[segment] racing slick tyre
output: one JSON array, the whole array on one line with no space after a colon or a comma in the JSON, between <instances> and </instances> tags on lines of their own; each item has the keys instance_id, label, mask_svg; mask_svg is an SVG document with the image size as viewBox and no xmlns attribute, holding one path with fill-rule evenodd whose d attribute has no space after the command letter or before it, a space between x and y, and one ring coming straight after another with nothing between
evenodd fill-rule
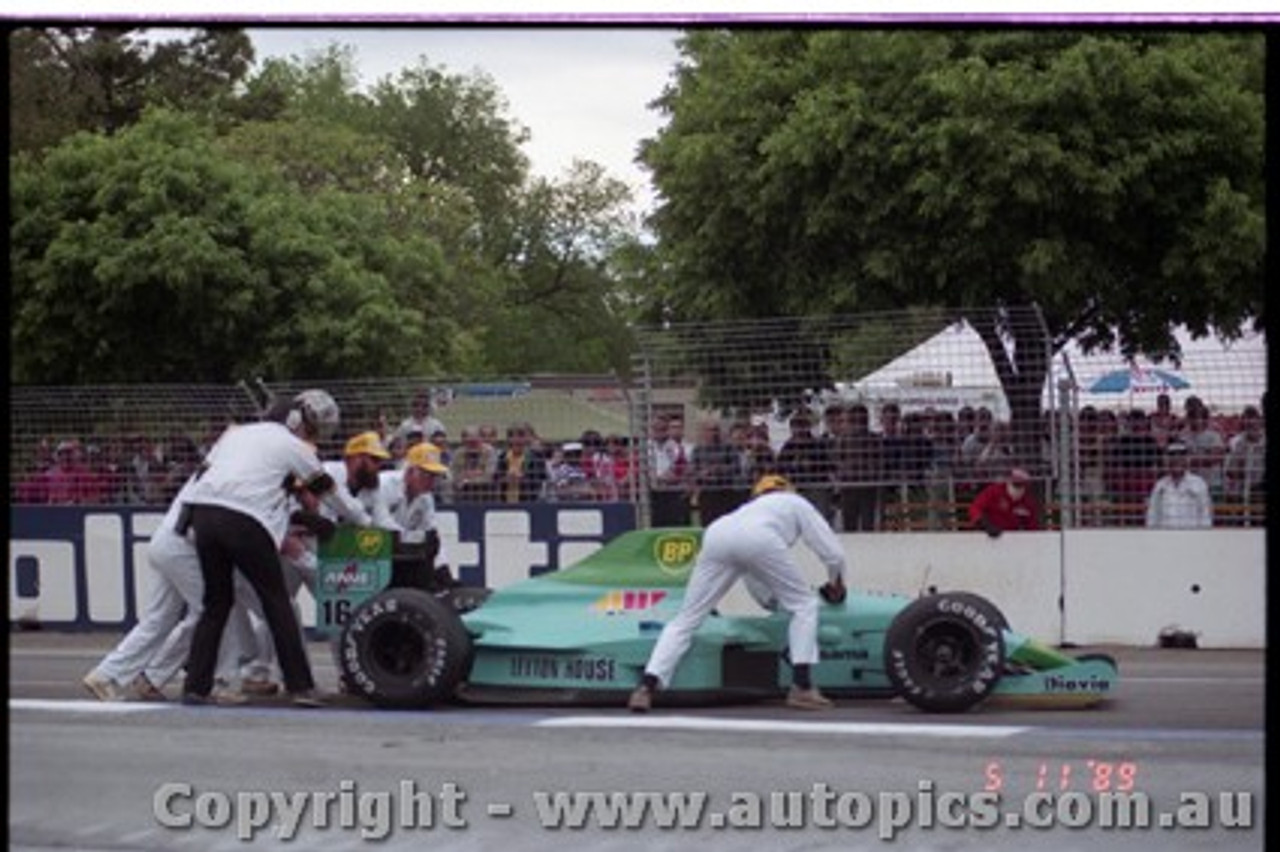
<instances>
[{"instance_id":1,"label":"racing slick tyre","mask_svg":"<svg viewBox=\"0 0 1280 852\"><path fill-rule=\"evenodd\" d=\"M988 697L999 681L1004 669L1005 650L1002 629L1007 623L1002 613L986 599L970 593L941 593L917 599L902 610L891 623L885 635L884 658L886 672L897 693L913 706L928 712L944 713L963 712Z\"/></svg>"},{"instance_id":2,"label":"racing slick tyre","mask_svg":"<svg viewBox=\"0 0 1280 852\"><path fill-rule=\"evenodd\" d=\"M378 706L389 708L424 708L448 700L466 674L471 652L470 637L455 611L446 603L423 591L408 587L387 590L366 602L353 613L342 633L339 658L340 676L353 693L364 697Z\"/></svg>"},{"instance_id":3,"label":"racing slick tyre","mask_svg":"<svg viewBox=\"0 0 1280 852\"><path fill-rule=\"evenodd\" d=\"M949 598L985 608L991 618L997 627L1002 630L1009 630L1010 626L1006 618L1001 610L985 598L975 593L964 591L948 591L943 593Z\"/></svg>"},{"instance_id":4,"label":"racing slick tyre","mask_svg":"<svg viewBox=\"0 0 1280 852\"><path fill-rule=\"evenodd\" d=\"M332 659L338 673L338 691L342 694L355 694L356 690L343 670L342 661L342 631L337 631L330 636L329 645Z\"/></svg>"}]
</instances>

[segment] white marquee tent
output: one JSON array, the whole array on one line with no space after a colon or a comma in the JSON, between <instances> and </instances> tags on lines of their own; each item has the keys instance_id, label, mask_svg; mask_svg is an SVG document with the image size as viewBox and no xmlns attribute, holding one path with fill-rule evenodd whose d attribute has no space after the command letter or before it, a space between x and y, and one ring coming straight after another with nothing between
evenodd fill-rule
<instances>
[{"instance_id":1,"label":"white marquee tent","mask_svg":"<svg viewBox=\"0 0 1280 852\"><path fill-rule=\"evenodd\" d=\"M1140 389L1130 392L1091 393L1087 388L1103 375L1114 370L1158 368L1178 375L1188 383L1186 389L1166 389L1176 409L1191 395L1199 396L1215 413L1234 413L1246 405L1258 405L1267 383L1267 354L1264 336L1251 334L1230 343L1214 336L1197 340L1183 327L1174 331L1183 350L1181 366L1140 359L1132 365L1116 352L1085 354L1073 342L1055 356L1044 397L1047 406L1050 388L1059 388L1064 381L1077 390L1078 404L1120 410L1136 407L1153 410L1159 389ZM906 410L929 406L953 410L963 405L986 405L999 417L1007 417L1008 409L994 368L978 333L964 320L941 331L918 346L856 382L839 388L841 397L878 403L895 400Z\"/></svg>"}]
</instances>

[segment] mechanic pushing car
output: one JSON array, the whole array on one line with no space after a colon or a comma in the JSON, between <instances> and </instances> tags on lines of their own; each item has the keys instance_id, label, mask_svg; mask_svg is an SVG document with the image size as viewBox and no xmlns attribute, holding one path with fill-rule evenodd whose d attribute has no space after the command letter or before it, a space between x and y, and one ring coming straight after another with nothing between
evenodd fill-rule
<instances>
[{"instance_id":1,"label":"mechanic pushing car","mask_svg":"<svg viewBox=\"0 0 1280 852\"><path fill-rule=\"evenodd\" d=\"M797 540L802 540L826 566L830 578L818 591L828 603L841 603L845 597L844 575L847 563L840 542L828 522L807 499L799 495L785 477L771 474L761 477L753 488L751 500L734 511L715 520L704 532L702 545L682 605L674 619L665 626L651 654L640 685L632 692L627 706L634 712L648 712L659 689L669 684L698 627L740 577L767 587L778 607L789 614L788 641L793 681L785 703L792 708L821 711L834 705L812 685L811 666L818 661L818 603L788 551Z\"/></svg>"},{"instance_id":2,"label":"mechanic pushing car","mask_svg":"<svg viewBox=\"0 0 1280 852\"><path fill-rule=\"evenodd\" d=\"M338 498L334 485L312 443L333 433L339 421L339 408L329 393L315 388L298 394L289 404L283 421L228 426L210 451L185 501L190 510L180 514L176 530L181 534L192 528L204 583L204 607L194 632L183 692L183 704L210 704L220 640L234 601L234 576L237 571L245 576L260 598L286 684L296 707L319 707L325 703L316 693L309 659L280 567L279 552L290 525L289 493L304 487L347 520L366 525L368 518L362 510Z\"/></svg>"}]
</instances>

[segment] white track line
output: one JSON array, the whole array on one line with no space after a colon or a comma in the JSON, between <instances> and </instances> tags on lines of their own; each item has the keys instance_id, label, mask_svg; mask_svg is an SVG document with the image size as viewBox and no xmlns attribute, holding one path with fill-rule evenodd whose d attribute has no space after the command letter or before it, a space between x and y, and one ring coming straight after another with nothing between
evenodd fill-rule
<instances>
[{"instance_id":1,"label":"white track line","mask_svg":"<svg viewBox=\"0 0 1280 852\"><path fill-rule=\"evenodd\" d=\"M548 718L533 724L544 727L599 728L658 728L664 730L691 730L737 732L810 733L818 734L928 736L962 738L1005 738L1026 732L1029 728L1021 726L897 723L877 723L730 719L659 714L651 716L571 716Z\"/></svg>"},{"instance_id":2,"label":"white track line","mask_svg":"<svg viewBox=\"0 0 1280 852\"><path fill-rule=\"evenodd\" d=\"M531 723L537 726L559 728L647 728L651 729L717 731L730 733L749 732L767 732L797 734L829 734L867 736L922 736L989 739L1010 737L1030 730L1025 726L976 725L923 723L884 723L760 720L667 715L659 713L652 716L623 715L609 716L564 716L539 719ZM9 699L9 710L95 714L126 714L174 710L180 707L178 703L108 702L85 700Z\"/></svg>"},{"instance_id":3,"label":"white track line","mask_svg":"<svg viewBox=\"0 0 1280 852\"><path fill-rule=\"evenodd\" d=\"M33 710L38 711L113 714L122 714L173 709L178 705L174 704L139 702L107 702L91 700L13 699L9 699L9 710Z\"/></svg>"}]
</instances>

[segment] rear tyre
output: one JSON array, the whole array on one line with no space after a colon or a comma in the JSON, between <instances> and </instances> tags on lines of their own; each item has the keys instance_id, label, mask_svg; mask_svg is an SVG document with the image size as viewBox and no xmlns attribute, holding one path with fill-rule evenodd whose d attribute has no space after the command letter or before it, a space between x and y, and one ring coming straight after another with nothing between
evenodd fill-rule
<instances>
[{"instance_id":1,"label":"rear tyre","mask_svg":"<svg viewBox=\"0 0 1280 852\"><path fill-rule=\"evenodd\" d=\"M897 615L886 632L884 654L886 672L897 693L913 706L928 712L944 713L963 712L985 699L998 684L1004 668L1005 649L1002 631L1008 623L1002 613L986 599L970 593L940 593L915 600Z\"/></svg>"},{"instance_id":2,"label":"rear tyre","mask_svg":"<svg viewBox=\"0 0 1280 852\"><path fill-rule=\"evenodd\" d=\"M342 633L339 651L340 674L348 688L379 706L390 708L425 708L449 699L465 676L470 654L470 638L456 612L446 603L421 590L405 588L387 590L366 602L353 613Z\"/></svg>"}]
</instances>

